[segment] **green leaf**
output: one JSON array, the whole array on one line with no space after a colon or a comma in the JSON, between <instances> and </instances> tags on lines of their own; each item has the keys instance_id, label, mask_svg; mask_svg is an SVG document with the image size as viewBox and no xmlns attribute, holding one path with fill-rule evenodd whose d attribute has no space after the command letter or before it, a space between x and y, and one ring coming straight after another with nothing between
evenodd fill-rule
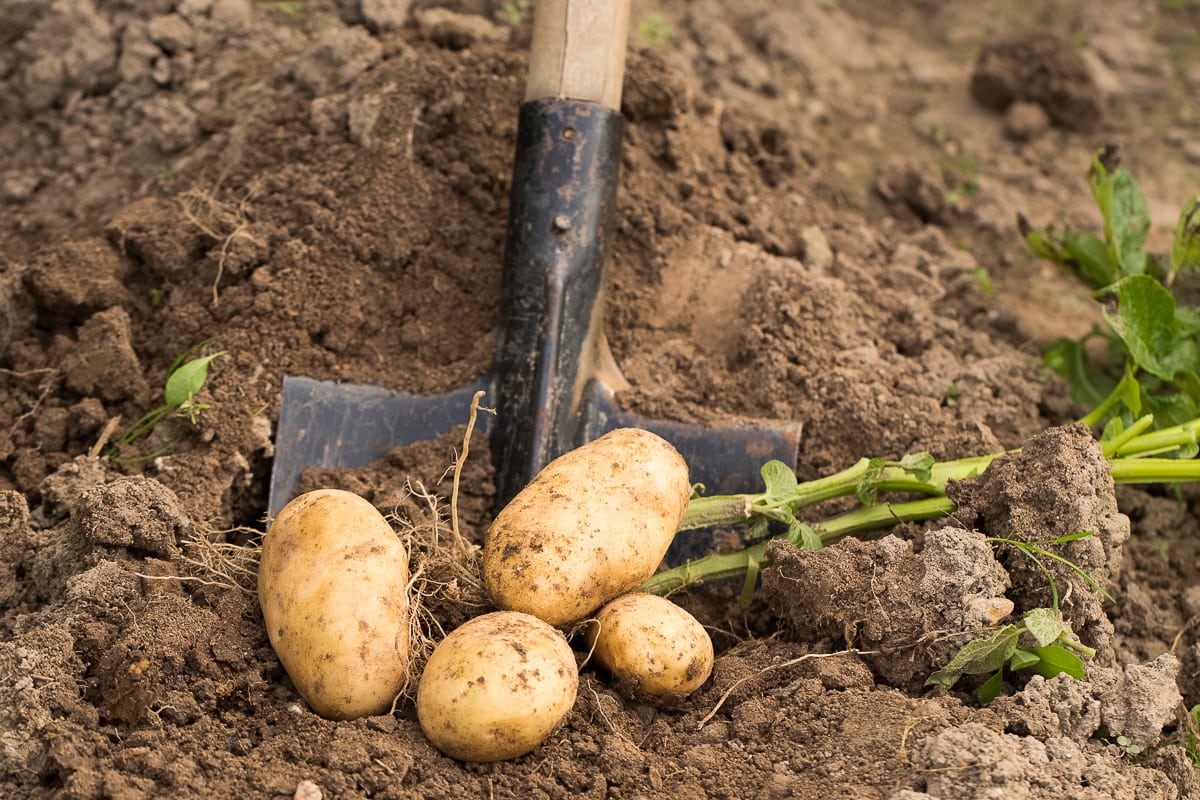
<instances>
[{"instance_id":1,"label":"green leaf","mask_svg":"<svg viewBox=\"0 0 1200 800\"><path fill-rule=\"evenodd\" d=\"M975 695L981 704L987 704L996 699L1000 694L1003 688L1003 679L1002 670L998 670L975 690Z\"/></svg>"},{"instance_id":2,"label":"green leaf","mask_svg":"<svg viewBox=\"0 0 1200 800\"><path fill-rule=\"evenodd\" d=\"M1068 258L1054 239L1053 229L1049 228L1044 231L1032 228L1022 214L1018 214L1018 226L1032 252L1039 257L1048 260L1058 263L1067 263Z\"/></svg>"},{"instance_id":3,"label":"green leaf","mask_svg":"<svg viewBox=\"0 0 1200 800\"><path fill-rule=\"evenodd\" d=\"M855 491L856 498L861 505L868 506L875 506L878 484L887 466L887 462L881 458L876 457L869 460L864 474L857 485Z\"/></svg>"},{"instance_id":4,"label":"green leaf","mask_svg":"<svg viewBox=\"0 0 1200 800\"><path fill-rule=\"evenodd\" d=\"M1017 648L1020 631L1018 626L1010 624L999 629L990 636L969 641L952 657L951 661L927 679L924 685L941 685L951 688L962 674L981 674L1000 669L1011 657Z\"/></svg>"},{"instance_id":5,"label":"green leaf","mask_svg":"<svg viewBox=\"0 0 1200 800\"><path fill-rule=\"evenodd\" d=\"M1022 647L1018 647L1009 661L1008 667L1011 671L1015 671L1033 666L1040 661L1040 657L1032 651Z\"/></svg>"},{"instance_id":6,"label":"green leaf","mask_svg":"<svg viewBox=\"0 0 1200 800\"><path fill-rule=\"evenodd\" d=\"M211 355L189 361L181 365L170 374L165 385L165 405L172 410L182 405L198 393L207 379L208 368L211 362L226 352L222 351Z\"/></svg>"},{"instance_id":7,"label":"green leaf","mask_svg":"<svg viewBox=\"0 0 1200 800\"><path fill-rule=\"evenodd\" d=\"M765 485L765 494L770 500L781 501L789 499L795 496L798 490L798 483L794 472L783 461L773 460L765 463L759 471Z\"/></svg>"},{"instance_id":8,"label":"green leaf","mask_svg":"<svg viewBox=\"0 0 1200 800\"><path fill-rule=\"evenodd\" d=\"M1182 211L1175 229L1170 261L1172 269L1177 272L1200 271L1200 193L1190 198Z\"/></svg>"},{"instance_id":9,"label":"green leaf","mask_svg":"<svg viewBox=\"0 0 1200 800\"><path fill-rule=\"evenodd\" d=\"M1180 366L1175 350L1178 327L1175 316L1175 301L1170 292L1149 275L1136 275L1124 278L1109 289L1117 298L1117 309L1115 313L1105 308L1104 317L1123 342L1137 365L1163 380L1171 380Z\"/></svg>"},{"instance_id":10,"label":"green leaf","mask_svg":"<svg viewBox=\"0 0 1200 800\"><path fill-rule=\"evenodd\" d=\"M931 481L933 468L936 462L933 456L927 452L921 452L904 456L899 463L900 467L919 481L926 482Z\"/></svg>"},{"instance_id":11,"label":"green leaf","mask_svg":"<svg viewBox=\"0 0 1200 800\"><path fill-rule=\"evenodd\" d=\"M1144 408L1142 386L1137 377L1137 373L1134 362L1127 360L1125 365L1122 379L1118 386L1120 400L1133 418L1142 417Z\"/></svg>"},{"instance_id":12,"label":"green leaf","mask_svg":"<svg viewBox=\"0 0 1200 800\"><path fill-rule=\"evenodd\" d=\"M1067 381L1072 400L1084 408L1096 408L1110 393L1118 382L1098 368L1087 352L1083 341L1078 341L1062 338L1051 344L1044 356L1044 363Z\"/></svg>"},{"instance_id":13,"label":"green leaf","mask_svg":"<svg viewBox=\"0 0 1200 800\"><path fill-rule=\"evenodd\" d=\"M1194 309L1179 305L1177 295L1176 319L1179 335L1185 337L1192 337L1200 333L1200 312Z\"/></svg>"},{"instance_id":14,"label":"green leaf","mask_svg":"<svg viewBox=\"0 0 1200 800\"><path fill-rule=\"evenodd\" d=\"M1036 608L1024 613L1023 620L1026 630L1030 633L1040 646L1048 646L1057 640L1064 632L1064 626L1058 613L1048 608Z\"/></svg>"},{"instance_id":15,"label":"green leaf","mask_svg":"<svg viewBox=\"0 0 1200 800\"><path fill-rule=\"evenodd\" d=\"M753 520L747 527L744 537L745 541L749 543L762 541L770 537L770 518L763 516L756 516Z\"/></svg>"},{"instance_id":16,"label":"green leaf","mask_svg":"<svg viewBox=\"0 0 1200 800\"><path fill-rule=\"evenodd\" d=\"M789 525L788 533L786 535L787 539L802 549L814 551L822 549L823 545L821 538L811 526L798 520L793 520Z\"/></svg>"},{"instance_id":17,"label":"green leaf","mask_svg":"<svg viewBox=\"0 0 1200 800\"><path fill-rule=\"evenodd\" d=\"M1156 426L1160 428L1169 427L1184 423L1197 418L1199 410L1195 401L1186 394L1179 392L1168 394L1145 394L1144 401L1149 411L1154 417ZM1175 457L1180 457L1180 454L1171 454ZM1182 457L1189 458L1192 456L1184 455Z\"/></svg>"},{"instance_id":18,"label":"green leaf","mask_svg":"<svg viewBox=\"0 0 1200 800\"><path fill-rule=\"evenodd\" d=\"M1099 289L1112 283L1121 277L1120 268L1104 240L1091 233L1067 230L1058 238L1052 226L1044 230L1033 229L1022 215L1018 215L1018 226L1032 252L1037 256L1071 268L1092 288Z\"/></svg>"},{"instance_id":19,"label":"green leaf","mask_svg":"<svg viewBox=\"0 0 1200 800\"><path fill-rule=\"evenodd\" d=\"M1040 659L1034 670L1048 679L1064 673L1078 680L1082 680L1086 673L1083 661L1075 654L1066 648L1056 645L1045 646L1030 648Z\"/></svg>"},{"instance_id":20,"label":"green leaf","mask_svg":"<svg viewBox=\"0 0 1200 800\"><path fill-rule=\"evenodd\" d=\"M1095 531L1081 531L1067 534L1049 540L1044 543L1048 545L1068 543L1096 535Z\"/></svg>"},{"instance_id":21,"label":"green leaf","mask_svg":"<svg viewBox=\"0 0 1200 800\"><path fill-rule=\"evenodd\" d=\"M1094 234L1069 230L1064 233L1062 243L1062 251L1066 256L1068 264L1076 269L1083 280L1093 288L1098 289L1110 285L1121 277L1121 268L1114 259L1107 244Z\"/></svg>"},{"instance_id":22,"label":"green leaf","mask_svg":"<svg viewBox=\"0 0 1200 800\"><path fill-rule=\"evenodd\" d=\"M1118 167L1115 149L1110 148L1096 154L1088 178L1088 182L1104 220L1104 233L1112 256L1125 276L1145 273L1146 261L1145 244L1151 221L1149 208L1144 196L1129 171Z\"/></svg>"}]
</instances>

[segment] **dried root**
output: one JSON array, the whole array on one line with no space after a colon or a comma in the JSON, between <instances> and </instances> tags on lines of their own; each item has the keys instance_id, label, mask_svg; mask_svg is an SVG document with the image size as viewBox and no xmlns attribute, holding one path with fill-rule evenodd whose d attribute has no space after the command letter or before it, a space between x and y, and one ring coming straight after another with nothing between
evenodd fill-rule
<instances>
[{"instance_id":1,"label":"dried root","mask_svg":"<svg viewBox=\"0 0 1200 800\"><path fill-rule=\"evenodd\" d=\"M409 693L414 693L420 675L433 648L451 630L472 618L491 609L491 603L482 584L480 568L480 548L453 534L444 511L441 498L419 483L406 486L405 502L389 518L409 552L411 573L409 592L410 605L411 647Z\"/></svg>"}]
</instances>

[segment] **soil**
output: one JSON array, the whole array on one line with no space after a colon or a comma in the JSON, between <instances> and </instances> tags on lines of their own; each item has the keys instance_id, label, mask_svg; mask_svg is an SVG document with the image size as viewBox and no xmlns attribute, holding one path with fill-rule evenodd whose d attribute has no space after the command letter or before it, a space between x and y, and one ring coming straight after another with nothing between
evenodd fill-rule
<instances>
[{"instance_id":1,"label":"soil","mask_svg":"<svg viewBox=\"0 0 1200 800\"><path fill-rule=\"evenodd\" d=\"M1029 255L1015 221L1098 226L1083 176L1097 146L1115 143L1151 202L1151 249L1164 250L1181 204L1200 186L1200 7L1190 1L893 3L862 0L635 2L623 111L627 124L604 329L628 386L618 401L646 417L713 424L762 419L804 423L798 477L811 480L868 456L960 457L1025 447L954 490L955 516L805 553L776 544L757 600L742 607L732 585L677 596L708 625L719 653L712 680L688 700L664 707L626 698L589 665L566 724L530 755L490 766L453 762L425 742L408 699L391 715L334 723L308 711L269 646L252 586L285 373L433 394L465 385L488 369L494 349L509 174L531 22L522 5L486 1L0 0L0 794L10 798L289 797L685 798L1200 798L1200 780L1186 751L1186 709L1200 703L1200 558L1195 490L1114 488L1103 459L1038 352L1056 337L1087 332L1100 312L1073 278ZM979 706L969 689L924 688L924 678L985 624L1047 603L1046 577L1010 548L995 550L984 537L1048 538L1092 530L1069 551L1117 600L1105 603L1072 571L1056 570L1065 619L1097 654L1085 679L1015 679L992 705ZM350 487L412 531L444 517L423 495L446 495L462 428L352 472L306 474L305 484ZM109 458L119 435L158 405L173 361L204 349L218 353L191 419L172 415ZM480 543L492 512L493 478L485 436L475 438L459 496L464 535ZM487 607L469 583L448 582L429 610L446 631Z\"/></svg>"}]
</instances>

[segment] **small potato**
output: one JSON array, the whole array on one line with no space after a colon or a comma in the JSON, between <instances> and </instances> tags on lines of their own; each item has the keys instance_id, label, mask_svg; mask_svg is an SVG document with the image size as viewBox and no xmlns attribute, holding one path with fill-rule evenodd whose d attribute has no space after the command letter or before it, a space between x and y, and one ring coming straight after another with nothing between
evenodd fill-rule
<instances>
[{"instance_id":1,"label":"small potato","mask_svg":"<svg viewBox=\"0 0 1200 800\"><path fill-rule=\"evenodd\" d=\"M654 573L671 543L688 504L690 489L686 462L667 441L643 429L617 429L552 461L499 513L489 529L483 549L482 566L486 589L498 607L532 614L553 625L563 625L582 619L610 600L640 585Z\"/></svg>"},{"instance_id":2,"label":"small potato","mask_svg":"<svg viewBox=\"0 0 1200 800\"><path fill-rule=\"evenodd\" d=\"M688 612L664 597L642 593L631 593L612 601L599 612L594 623L588 626L588 637L595 659L611 672L619 687L630 693L653 698L670 699L686 696L700 687L710 676L714 663L714 651L711 639L701 624Z\"/></svg>"},{"instance_id":3,"label":"small potato","mask_svg":"<svg viewBox=\"0 0 1200 800\"><path fill-rule=\"evenodd\" d=\"M271 644L299 693L319 715L332 719L349 719L386 713L405 687L410 651L408 584L409 570L406 550L381 514L367 501L348 491L325 489L303 494L287 504L273 521L263 543L258 580L259 599Z\"/></svg>"},{"instance_id":4,"label":"small potato","mask_svg":"<svg viewBox=\"0 0 1200 800\"><path fill-rule=\"evenodd\" d=\"M579 677L574 656L562 633L535 617L517 612L499 611L472 619L449 634L435 649L427 663L418 686L417 703L418 720L426 736L442 753L465 762L490 762L514 758L533 750L557 728L575 703Z\"/></svg>"}]
</instances>

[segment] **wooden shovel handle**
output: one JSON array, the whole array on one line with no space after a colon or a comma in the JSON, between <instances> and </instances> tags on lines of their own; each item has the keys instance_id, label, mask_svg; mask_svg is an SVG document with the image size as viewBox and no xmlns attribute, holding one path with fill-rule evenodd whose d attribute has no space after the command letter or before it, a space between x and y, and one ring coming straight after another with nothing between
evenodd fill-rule
<instances>
[{"instance_id":1,"label":"wooden shovel handle","mask_svg":"<svg viewBox=\"0 0 1200 800\"><path fill-rule=\"evenodd\" d=\"M596 102L614 110L620 107L630 13L630 0L538 0L535 10L529 71L525 100L557 98Z\"/></svg>"}]
</instances>

